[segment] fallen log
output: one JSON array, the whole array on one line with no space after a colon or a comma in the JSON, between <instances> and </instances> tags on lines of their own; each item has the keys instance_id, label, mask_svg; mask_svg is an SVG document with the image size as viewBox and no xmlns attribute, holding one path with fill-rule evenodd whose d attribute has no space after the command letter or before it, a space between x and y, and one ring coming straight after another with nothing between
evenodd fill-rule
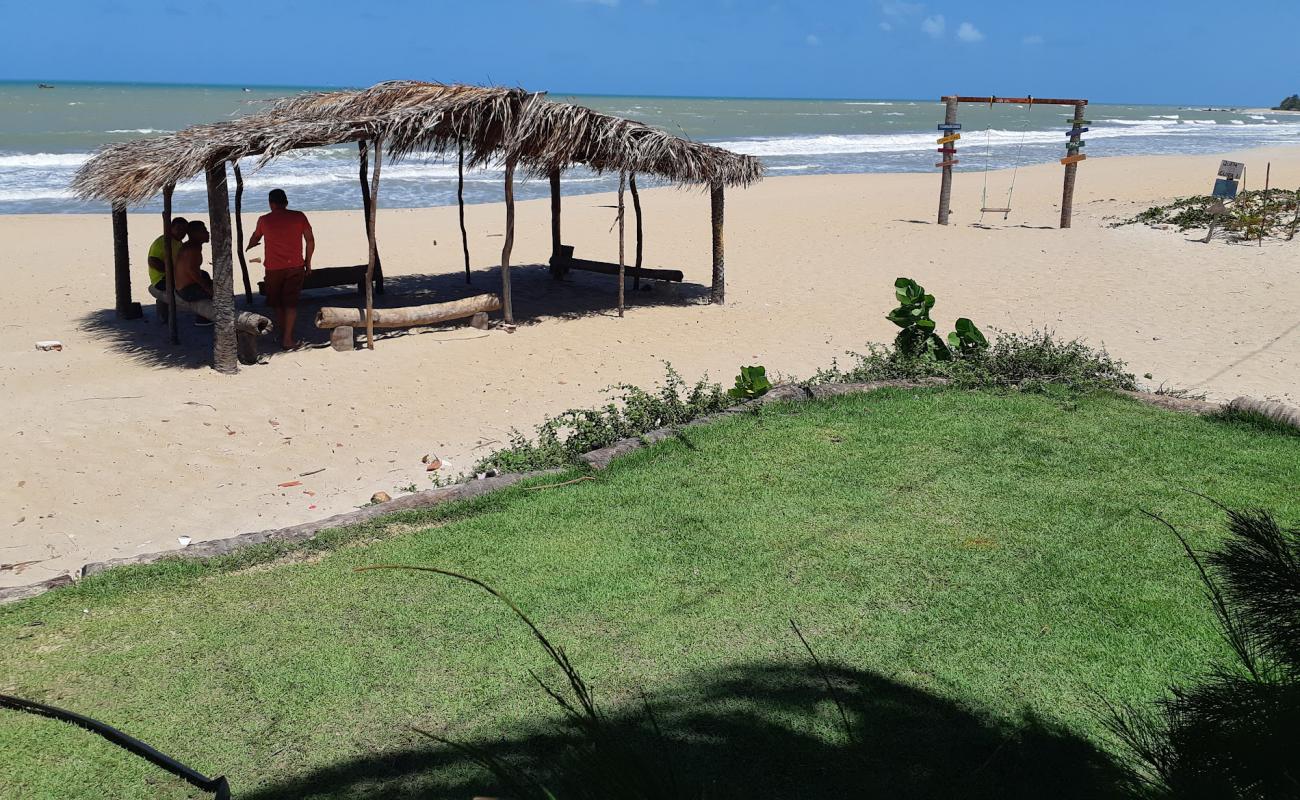
<instances>
[{"instance_id":1,"label":"fallen log","mask_svg":"<svg viewBox=\"0 0 1300 800\"><path fill-rule=\"evenodd\" d=\"M564 270L580 270L618 276L619 272L619 265L585 259L571 258L560 262ZM684 273L679 270L642 268L638 269L626 270L626 276L667 281L680 282L684 281Z\"/></svg>"},{"instance_id":2,"label":"fallen log","mask_svg":"<svg viewBox=\"0 0 1300 800\"><path fill-rule=\"evenodd\" d=\"M1296 408L1280 402L1266 401L1242 396L1234 399L1228 404L1228 408L1239 413L1245 413L1254 414L1269 420L1277 424L1300 430L1300 408Z\"/></svg>"},{"instance_id":3,"label":"fallen log","mask_svg":"<svg viewBox=\"0 0 1300 800\"><path fill-rule=\"evenodd\" d=\"M500 298L494 294L483 294L457 300L426 305L395 308L375 308L373 315L373 327L391 328L430 325L461 318L473 316L478 313L498 310L502 307ZM324 307L317 312L315 323L318 328L331 329L343 326L364 327L366 323L364 312L358 308Z\"/></svg>"},{"instance_id":4,"label":"fallen log","mask_svg":"<svg viewBox=\"0 0 1300 800\"><path fill-rule=\"evenodd\" d=\"M236 331L256 336L265 335L273 330L273 323L269 318L253 312L244 311L236 313L235 320ZM211 320L215 318L211 300L187 301L177 296L176 303L178 308ZM150 285L149 292L159 303L167 304L167 292Z\"/></svg>"}]
</instances>

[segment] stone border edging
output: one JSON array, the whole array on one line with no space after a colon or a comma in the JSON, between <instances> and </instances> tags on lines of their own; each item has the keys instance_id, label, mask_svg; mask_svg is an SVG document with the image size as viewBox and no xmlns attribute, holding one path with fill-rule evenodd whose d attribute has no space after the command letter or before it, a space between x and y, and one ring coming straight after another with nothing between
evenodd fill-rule
<instances>
[{"instance_id":1,"label":"stone border edging","mask_svg":"<svg viewBox=\"0 0 1300 800\"><path fill-rule=\"evenodd\" d=\"M308 540L325 530L350 526L403 510L428 507L480 496L503 489L529 478L563 472L565 467L521 473L511 473L422 491L313 522L200 542L184 549L157 552L87 564L79 570L82 578L101 573L116 566L151 563L170 557L208 559L267 542L297 543ZM606 469L614 459L679 434L685 428L708 424L738 413L745 413L769 403L784 401L796 402L865 393L887 388L906 389L935 388L951 384L946 378L930 378L917 380L906 379L812 385L788 384L775 387L762 396L679 425L659 428L636 437L629 437L579 456L579 461L596 470ZM1173 412L1207 415L1230 409L1258 413L1282 424L1300 429L1300 410L1279 402L1257 400L1242 395L1225 404L1142 391L1114 390L1122 396ZM0 589L0 604L30 598L76 581L68 574L37 583Z\"/></svg>"}]
</instances>

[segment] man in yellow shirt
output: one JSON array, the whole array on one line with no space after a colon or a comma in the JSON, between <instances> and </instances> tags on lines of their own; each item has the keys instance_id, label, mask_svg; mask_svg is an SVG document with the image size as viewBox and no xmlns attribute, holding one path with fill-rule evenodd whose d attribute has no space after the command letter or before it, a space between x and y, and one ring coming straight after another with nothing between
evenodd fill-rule
<instances>
[{"instance_id":1,"label":"man in yellow shirt","mask_svg":"<svg viewBox=\"0 0 1300 800\"><path fill-rule=\"evenodd\" d=\"M161 289L165 287L165 236L158 236L149 247L147 259L150 285L157 286ZM172 247L173 265L179 255L188 226L188 221L182 217L173 217L170 229Z\"/></svg>"}]
</instances>

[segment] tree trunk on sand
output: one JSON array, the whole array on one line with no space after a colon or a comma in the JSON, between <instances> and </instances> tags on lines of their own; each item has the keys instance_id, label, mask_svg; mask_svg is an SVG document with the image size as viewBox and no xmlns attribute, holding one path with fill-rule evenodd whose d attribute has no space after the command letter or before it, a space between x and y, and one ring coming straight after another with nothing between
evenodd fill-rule
<instances>
[{"instance_id":1,"label":"tree trunk on sand","mask_svg":"<svg viewBox=\"0 0 1300 800\"><path fill-rule=\"evenodd\" d=\"M712 242L712 282L711 299L714 304L725 304L725 266L723 232L724 216L724 190L721 184L712 186L711 194Z\"/></svg>"},{"instance_id":2,"label":"tree trunk on sand","mask_svg":"<svg viewBox=\"0 0 1300 800\"><path fill-rule=\"evenodd\" d=\"M369 322L375 327L390 328L432 325L451 320L470 317L477 313L499 310L502 306L499 297L494 294L482 294L453 301L410 307L375 309L370 319L366 319L358 309L342 307L323 307L316 313L315 324L318 328L331 329L343 326L361 327Z\"/></svg>"},{"instance_id":3,"label":"tree trunk on sand","mask_svg":"<svg viewBox=\"0 0 1300 800\"><path fill-rule=\"evenodd\" d=\"M635 219L635 245L634 290L639 290L642 275L643 257L643 240L642 211L634 172L629 179L629 186L633 203Z\"/></svg>"},{"instance_id":4,"label":"tree trunk on sand","mask_svg":"<svg viewBox=\"0 0 1300 800\"><path fill-rule=\"evenodd\" d=\"M459 148L458 175L458 185L457 192L459 221L464 259L465 277L467 285L471 284L471 274L470 257L465 220L464 189L464 145L462 141Z\"/></svg>"},{"instance_id":5,"label":"tree trunk on sand","mask_svg":"<svg viewBox=\"0 0 1300 800\"><path fill-rule=\"evenodd\" d=\"M627 171L621 171L618 193L617 220L619 234L618 241L619 262L618 287L618 314L621 319L624 315L625 299L625 212L624 196L627 179Z\"/></svg>"},{"instance_id":6,"label":"tree trunk on sand","mask_svg":"<svg viewBox=\"0 0 1300 800\"><path fill-rule=\"evenodd\" d=\"M168 301L168 316L169 338L172 345L180 345L177 316L175 312L176 302L175 267L172 249L171 229L172 219L172 200L174 189L174 184L167 184L163 191L163 206L165 281L165 285Z\"/></svg>"},{"instance_id":7,"label":"tree trunk on sand","mask_svg":"<svg viewBox=\"0 0 1300 800\"><path fill-rule=\"evenodd\" d=\"M206 174L211 240L213 290L214 334L213 365L218 372L229 374L237 373L239 368L233 295L233 264L229 206L230 202L225 165L223 161L208 168Z\"/></svg>"},{"instance_id":8,"label":"tree trunk on sand","mask_svg":"<svg viewBox=\"0 0 1300 800\"><path fill-rule=\"evenodd\" d=\"M501 259L502 283L502 298L505 322L514 324L511 292L510 267L511 252L513 247L515 214L514 193L513 183L516 164L512 159L506 162L504 183L506 212L506 227Z\"/></svg>"},{"instance_id":9,"label":"tree trunk on sand","mask_svg":"<svg viewBox=\"0 0 1300 800\"><path fill-rule=\"evenodd\" d=\"M114 203L112 207L112 221L114 252L115 292L115 308L117 318L126 320L139 318L142 314L139 304L132 301L128 231L126 205L121 203Z\"/></svg>"},{"instance_id":10,"label":"tree trunk on sand","mask_svg":"<svg viewBox=\"0 0 1300 800\"><path fill-rule=\"evenodd\" d=\"M236 183L235 204L235 238L234 247L239 259L246 300L251 308L253 301L253 295L247 262L244 249L244 233L242 223L242 198L244 190L244 185L240 168L237 159L231 162Z\"/></svg>"},{"instance_id":11,"label":"tree trunk on sand","mask_svg":"<svg viewBox=\"0 0 1300 800\"><path fill-rule=\"evenodd\" d=\"M366 314L367 349L374 349L373 307L374 275L378 260L376 233L376 216L380 175L382 163L382 137L374 141L375 163L370 186L367 219L367 230L369 259L367 267L365 290Z\"/></svg>"},{"instance_id":12,"label":"tree trunk on sand","mask_svg":"<svg viewBox=\"0 0 1300 800\"><path fill-rule=\"evenodd\" d=\"M1233 411L1255 414L1265 418L1277 424L1300 430L1300 408L1296 408L1280 402L1266 401L1243 396L1234 399L1228 406Z\"/></svg>"}]
</instances>

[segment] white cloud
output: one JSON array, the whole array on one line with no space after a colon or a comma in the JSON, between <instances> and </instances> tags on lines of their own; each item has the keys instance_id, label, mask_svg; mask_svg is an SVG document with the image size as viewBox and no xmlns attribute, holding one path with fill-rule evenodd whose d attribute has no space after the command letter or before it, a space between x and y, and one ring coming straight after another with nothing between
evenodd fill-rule
<instances>
[{"instance_id":1,"label":"white cloud","mask_svg":"<svg viewBox=\"0 0 1300 800\"><path fill-rule=\"evenodd\" d=\"M892 24L887 21L883 21L879 23L880 30L888 32L893 30Z\"/></svg>"},{"instance_id":2,"label":"white cloud","mask_svg":"<svg viewBox=\"0 0 1300 800\"><path fill-rule=\"evenodd\" d=\"M821 45L821 40L816 35L812 34L808 34L805 38L805 43L809 46L815 47Z\"/></svg>"},{"instance_id":3,"label":"white cloud","mask_svg":"<svg viewBox=\"0 0 1300 800\"><path fill-rule=\"evenodd\" d=\"M1023 37L1022 44L1029 46L1036 46L1044 44L1045 41L1043 36L1038 34L1034 34Z\"/></svg>"},{"instance_id":4,"label":"white cloud","mask_svg":"<svg viewBox=\"0 0 1300 800\"><path fill-rule=\"evenodd\" d=\"M946 30L946 22L943 14L936 14L938 15L928 16L921 22L921 30L932 37L937 38L942 38Z\"/></svg>"},{"instance_id":5,"label":"white cloud","mask_svg":"<svg viewBox=\"0 0 1300 800\"><path fill-rule=\"evenodd\" d=\"M974 25L969 22L962 22L957 31L957 38L966 42L976 42L981 41L986 37Z\"/></svg>"}]
</instances>

